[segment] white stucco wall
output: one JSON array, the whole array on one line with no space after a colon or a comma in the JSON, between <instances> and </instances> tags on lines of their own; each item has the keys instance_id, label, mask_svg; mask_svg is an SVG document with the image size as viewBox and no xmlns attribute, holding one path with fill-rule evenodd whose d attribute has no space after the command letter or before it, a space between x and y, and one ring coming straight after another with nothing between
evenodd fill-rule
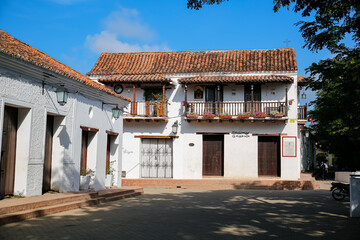
<instances>
[{"instance_id":1,"label":"white stucco wall","mask_svg":"<svg viewBox=\"0 0 360 240\"><path fill-rule=\"evenodd\" d=\"M122 121L122 117L116 120L112 118L111 110L115 105L102 105L103 100L99 100L96 96L86 96L86 91L72 88L68 86L69 94L68 102L64 106L60 106L57 102L54 84L45 82L44 90L40 79L20 70L0 65L0 130L2 128L4 113L4 105L15 107L19 109L19 119L17 135L15 182L14 194L37 195L42 194L44 154L46 121L47 115L54 115L53 149L52 162L52 175L51 184L53 189L61 192L70 191L75 191L79 189L81 145L81 126L91 127L99 129L89 147L88 158L88 166L95 170L94 186L96 190L104 188L107 135L106 130L119 133L115 140L116 145L112 150L112 160L116 160L114 166L115 170L115 185L121 186L121 155ZM103 93L98 93L98 96L104 95L113 102L123 106L125 101L115 97L110 97ZM88 114L91 106L93 114ZM2 136L0 134L0 146Z\"/></svg>"},{"instance_id":2,"label":"white stucco wall","mask_svg":"<svg viewBox=\"0 0 360 240\"><path fill-rule=\"evenodd\" d=\"M203 156L202 135L197 133L207 132L208 133L229 133L224 135L224 177L253 178L258 177L258 137L252 134L279 134L280 144L282 144L282 136L294 136L298 138L297 111L297 72L291 72L289 73L275 73L278 74L284 74L294 78L294 83L288 84L274 83L262 85L261 94L262 101L285 101L287 88L288 100L293 99L293 104L288 107L288 119L284 121L268 121L264 122L258 121L253 122L247 121L243 122L239 121L230 122L226 121L219 122L215 121L210 122L204 121L199 122L195 121L187 122L183 120L183 108L180 101L184 101L184 88L177 83L179 76L172 76L173 84L172 88L166 90L166 95L169 100L168 122L147 122L143 121L135 122L124 122L123 170L127 172L127 178L140 178L140 154L141 142L140 138L134 138L138 135L150 135L171 136L171 126L175 121L179 121L178 138L173 139L173 171L175 179L197 179L202 178L202 166ZM299 154L300 144L297 144L297 157L281 157L281 179L298 179L300 176L300 159ZM239 85L230 84L224 87L224 101L244 101L244 85ZM192 98L195 85L188 85L188 101L197 101ZM233 131L238 132L249 132L249 136L245 138L234 137ZM140 97L136 96L137 101L142 97L143 93L139 87L136 92ZM124 95L131 97L132 92L128 92ZM235 95L231 94L235 88ZM191 142L195 146L188 146Z\"/></svg>"}]
</instances>

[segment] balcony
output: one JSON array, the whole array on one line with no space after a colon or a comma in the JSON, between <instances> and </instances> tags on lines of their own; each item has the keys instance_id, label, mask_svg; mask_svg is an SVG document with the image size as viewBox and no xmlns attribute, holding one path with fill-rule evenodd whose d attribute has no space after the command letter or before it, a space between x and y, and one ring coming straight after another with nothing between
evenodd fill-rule
<instances>
[{"instance_id":1,"label":"balcony","mask_svg":"<svg viewBox=\"0 0 360 240\"><path fill-rule=\"evenodd\" d=\"M299 106L298 109L298 123L301 124L305 124L308 120L307 105L303 105L305 106Z\"/></svg>"},{"instance_id":2,"label":"balcony","mask_svg":"<svg viewBox=\"0 0 360 240\"><path fill-rule=\"evenodd\" d=\"M285 120L287 116L287 106L286 102L265 102L261 101L245 102L201 102L196 101L184 103L185 111L185 119L189 121L194 120L209 120L213 119L224 120L263 120L273 120L271 121L280 120Z\"/></svg>"},{"instance_id":3,"label":"balcony","mask_svg":"<svg viewBox=\"0 0 360 240\"><path fill-rule=\"evenodd\" d=\"M131 104L130 114L125 116L124 117L125 120L129 121L133 120L138 121L138 120L153 121L167 121L167 111L168 113L167 105L169 105L165 102L159 101L132 101Z\"/></svg>"}]
</instances>

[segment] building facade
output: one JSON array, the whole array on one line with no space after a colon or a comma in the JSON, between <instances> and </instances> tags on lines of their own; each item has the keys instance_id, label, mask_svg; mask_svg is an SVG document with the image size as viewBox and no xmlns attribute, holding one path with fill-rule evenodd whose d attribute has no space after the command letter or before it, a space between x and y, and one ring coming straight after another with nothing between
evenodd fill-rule
<instances>
[{"instance_id":1,"label":"building facade","mask_svg":"<svg viewBox=\"0 0 360 240\"><path fill-rule=\"evenodd\" d=\"M299 179L301 170L301 146L299 125L306 123L306 108L299 106L299 86L303 79L297 75L297 65L294 49L271 49L266 50L196 51L141 53L103 53L88 74L91 78L132 99L127 108L124 117L123 170L128 178L154 178L199 179L206 177L251 178L267 177L291 180Z\"/></svg>"},{"instance_id":2,"label":"building facade","mask_svg":"<svg viewBox=\"0 0 360 240\"><path fill-rule=\"evenodd\" d=\"M111 110L124 108L130 102L124 97L81 74L55 59L0 30L0 129L2 133L0 137L1 157L0 195L39 195L50 190L63 192L79 190L81 168L95 171L91 188L96 190L105 188L105 177L107 165L112 164L113 172L115 178L111 185L121 186L121 168L122 128L123 124L122 117L115 119ZM66 101L59 99L62 94L68 95Z\"/></svg>"}]
</instances>

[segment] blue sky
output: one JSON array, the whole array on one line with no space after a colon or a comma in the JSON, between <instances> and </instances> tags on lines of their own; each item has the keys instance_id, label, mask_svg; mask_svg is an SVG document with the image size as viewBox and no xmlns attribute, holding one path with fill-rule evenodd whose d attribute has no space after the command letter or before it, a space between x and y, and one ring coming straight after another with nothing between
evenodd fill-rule
<instances>
[{"instance_id":1,"label":"blue sky","mask_svg":"<svg viewBox=\"0 0 360 240\"><path fill-rule=\"evenodd\" d=\"M299 69L298 74L305 76L305 69L314 62L330 57L330 53L324 50L317 53L313 53L303 48L304 42L298 27L293 24L303 19L300 15L284 9L274 14L272 0L231 0L217 6L206 6L199 11L187 9L185 0L39 0L1 0L0 17L0 29L44 52L82 73L86 74L95 63L101 52L162 51L205 50L261 49L282 48L287 47L285 40L289 40L288 46L295 49ZM308 101L314 98L314 93L308 93Z\"/></svg>"}]
</instances>

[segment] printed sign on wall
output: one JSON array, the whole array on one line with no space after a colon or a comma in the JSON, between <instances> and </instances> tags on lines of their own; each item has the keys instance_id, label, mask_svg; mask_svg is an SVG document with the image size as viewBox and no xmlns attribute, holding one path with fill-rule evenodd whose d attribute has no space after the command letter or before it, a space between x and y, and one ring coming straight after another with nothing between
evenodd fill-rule
<instances>
[{"instance_id":1,"label":"printed sign on wall","mask_svg":"<svg viewBox=\"0 0 360 240\"><path fill-rule=\"evenodd\" d=\"M296 136L283 136L282 139L282 156L285 157L296 157L297 151L297 140Z\"/></svg>"}]
</instances>

